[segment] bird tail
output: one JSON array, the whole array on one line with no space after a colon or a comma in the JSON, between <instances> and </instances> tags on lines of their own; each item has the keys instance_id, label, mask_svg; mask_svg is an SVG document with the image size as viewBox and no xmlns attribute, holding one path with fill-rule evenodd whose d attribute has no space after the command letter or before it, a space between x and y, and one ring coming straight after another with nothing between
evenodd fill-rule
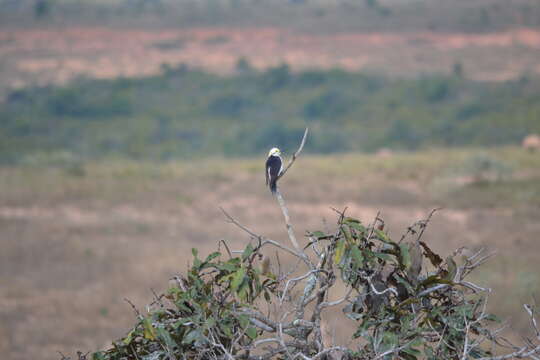
<instances>
[{"instance_id":1,"label":"bird tail","mask_svg":"<svg viewBox=\"0 0 540 360\"><path fill-rule=\"evenodd\" d=\"M270 190L273 195L275 195L277 191L277 183L276 179L271 179L270 182Z\"/></svg>"}]
</instances>

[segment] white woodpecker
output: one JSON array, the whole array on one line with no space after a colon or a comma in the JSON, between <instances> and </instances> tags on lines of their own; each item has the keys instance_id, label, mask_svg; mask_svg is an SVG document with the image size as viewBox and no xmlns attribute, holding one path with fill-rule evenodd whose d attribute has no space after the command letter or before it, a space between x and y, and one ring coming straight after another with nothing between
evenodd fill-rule
<instances>
[{"instance_id":1,"label":"white woodpecker","mask_svg":"<svg viewBox=\"0 0 540 360\"><path fill-rule=\"evenodd\" d=\"M268 156L265 167L266 181L266 185L269 186L271 193L275 194L277 190L277 181L279 177L283 170L283 162L281 158L281 152L278 148L274 147L269 151Z\"/></svg>"}]
</instances>

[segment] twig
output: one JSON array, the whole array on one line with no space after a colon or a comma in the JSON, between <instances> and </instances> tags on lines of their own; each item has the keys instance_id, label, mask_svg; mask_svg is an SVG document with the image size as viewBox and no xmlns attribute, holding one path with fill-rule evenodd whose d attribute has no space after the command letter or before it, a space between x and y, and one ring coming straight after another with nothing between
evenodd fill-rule
<instances>
[{"instance_id":1,"label":"twig","mask_svg":"<svg viewBox=\"0 0 540 360\"><path fill-rule=\"evenodd\" d=\"M537 338L540 338L540 332L538 327L537 322L534 316L535 310L533 307L527 304L523 304L523 306L527 313L528 313L531 320L531 324L533 327L535 331L535 336L536 334Z\"/></svg>"},{"instance_id":2,"label":"twig","mask_svg":"<svg viewBox=\"0 0 540 360\"><path fill-rule=\"evenodd\" d=\"M312 267L313 266L307 256L301 250L299 251L294 250L282 244L277 241L266 238L261 235L257 234L239 222L234 218L226 211L221 207L219 207L220 209L227 219L229 223L231 223L235 225L247 233L253 238L258 240L260 243L260 248L261 248L268 244L275 246L304 261L308 266ZM240 253L243 251L233 251L230 253Z\"/></svg>"},{"instance_id":3,"label":"twig","mask_svg":"<svg viewBox=\"0 0 540 360\"><path fill-rule=\"evenodd\" d=\"M373 360L380 359L385 357L388 355L398 352L402 350L411 344L414 340L412 340L403 345L399 347L388 350L378 355L371 360Z\"/></svg>"},{"instance_id":4,"label":"twig","mask_svg":"<svg viewBox=\"0 0 540 360\"><path fill-rule=\"evenodd\" d=\"M344 353L346 353L350 351L346 348L340 346L336 346L334 347L333 347L325 349L314 356L312 359L315 360L322 358L329 353L335 351L340 351Z\"/></svg>"},{"instance_id":5,"label":"twig","mask_svg":"<svg viewBox=\"0 0 540 360\"><path fill-rule=\"evenodd\" d=\"M240 228L254 238L260 238L261 236L255 233L248 228L243 225L237 221L220 206L219 208L225 216L229 222L235 225Z\"/></svg>"},{"instance_id":6,"label":"twig","mask_svg":"<svg viewBox=\"0 0 540 360\"><path fill-rule=\"evenodd\" d=\"M232 259L232 254L225 240L224 239L220 239L222 240L219 240L218 248L218 252L220 249L220 245L223 244L225 248L226 249L230 259L231 257ZM222 210L223 212L223 209Z\"/></svg>"},{"instance_id":7,"label":"twig","mask_svg":"<svg viewBox=\"0 0 540 360\"><path fill-rule=\"evenodd\" d=\"M290 240L296 250L300 252L302 251L297 241L290 219L287 206L286 207L285 201L278 187L277 186L276 193L276 197L283 214L285 221L288 234ZM303 148L308 134L308 128L306 128L300 145L297 151L293 154L292 158L287 166L279 175L276 181L285 175L285 174L291 167L294 163L296 159L299 155Z\"/></svg>"},{"instance_id":8,"label":"twig","mask_svg":"<svg viewBox=\"0 0 540 360\"><path fill-rule=\"evenodd\" d=\"M530 357L534 355L540 354L540 345L539 345L534 348L530 349L526 346L521 348L515 352L504 355L492 357L486 357L480 358L477 360L501 360L516 359L514 358L520 359Z\"/></svg>"},{"instance_id":9,"label":"twig","mask_svg":"<svg viewBox=\"0 0 540 360\"><path fill-rule=\"evenodd\" d=\"M58 351L57 351L61 356L61 360L71 360L71 357L69 357L65 356L62 352Z\"/></svg>"},{"instance_id":10,"label":"twig","mask_svg":"<svg viewBox=\"0 0 540 360\"><path fill-rule=\"evenodd\" d=\"M290 161L286 167L278 176L277 180L278 180L285 175L285 174L293 164L305 145L305 142L307 138L309 128L306 128L300 145L296 152L293 155Z\"/></svg>"},{"instance_id":11,"label":"twig","mask_svg":"<svg viewBox=\"0 0 540 360\"><path fill-rule=\"evenodd\" d=\"M124 298L125 301L130 305L137 316L137 318L138 316L141 320L143 317L139 311L135 306L128 298Z\"/></svg>"}]
</instances>

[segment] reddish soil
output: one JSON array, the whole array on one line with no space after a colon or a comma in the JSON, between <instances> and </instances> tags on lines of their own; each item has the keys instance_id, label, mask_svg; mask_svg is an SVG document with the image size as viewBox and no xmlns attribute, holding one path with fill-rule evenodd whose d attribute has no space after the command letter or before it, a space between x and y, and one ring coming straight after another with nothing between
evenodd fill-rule
<instances>
[{"instance_id":1,"label":"reddish soil","mask_svg":"<svg viewBox=\"0 0 540 360\"><path fill-rule=\"evenodd\" d=\"M517 29L500 33L477 34L413 32L401 33L346 33L315 35L273 28L204 28L155 30L73 27L60 29L5 29L0 32L0 86L4 88L39 82L62 82L81 74L102 78L121 76L140 76L158 73L162 64L176 65L182 63L221 73L231 73L239 57L245 57L257 68L261 69L284 62L290 64L294 69L339 67L351 70L378 71L389 75L408 76L432 72L448 73L456 62L461 62L467 77L482 80L505 80L529 73L540 73L540 31L529 29Z\"/></svg>"}]
</instances>

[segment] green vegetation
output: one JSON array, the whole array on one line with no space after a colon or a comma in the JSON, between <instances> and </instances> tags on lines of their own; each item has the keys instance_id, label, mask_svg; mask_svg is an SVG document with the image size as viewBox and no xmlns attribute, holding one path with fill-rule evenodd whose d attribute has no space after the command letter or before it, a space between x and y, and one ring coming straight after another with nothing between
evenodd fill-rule
<instances>
[{"instance_id":1,"label":"green vegetation","mask_svg":"<svg viewBox=\"0 0 540 360\"><path fill-rule=\"evenodd\" d=\"M466 80L459 77L426 76L419 79L389 79L378 76L334 70L292 73L285 64L262 72L255 72L243 59L240 63L242 70L237 76L223 77L182 67L165 67L161 75L146 78L105 80L79 79L65 86L48 86L18 90L9 94L0 108L0 160L5 163L24 162L38 153L45 154L69 153L78 158L97 158L105 156L156 159L186 158L216 154L248 156L262 153L273 144L290 151L307 125L314 131L306 150L319 153L354 151L374 151L380 148L413 149L435 146L489 145L516 144L528 133L540 131L540 80L526 79L503 83L483 83Z\"/></svg>"},{"instance_id":2,"label":"green vegetation","mask_svg":"<svg viewBox=\"0 0 540 360\"><path fill-rule=\"evenodd\" d=\"M217 239L226 238L231 249L239 250L246 246L246 238L225 221L217 206L222 206L248 227L277 241L287 237L278 209L264 185L263 155L247 159L208 158L196 160L162 162L115 159L81 162L60 152L48 158L29 157L24 165L0 167L0 197L4 246L0 256L3 279L11 301L2 309L5 319L0 325L5 333L28 333L25 337L7 337L8 347L30 359L59 359L58 351L68 354L77 349L84 351L101 349L137 324L123 298L128 297L147 318L144 305L152 301L151 287L159 294L165 291L166 281L179 272L187 274L187 263L194 264L189 249L197 246L201 261L215 250ZM437 253L446 255L462 245L474 250L480 247L498 251L498 255L472 274L472 282L494 289L487 308L512 324L511 338L529 334L529 320L519 305L540 289L538 254L538 210L540 206L540 155L512 146L487 149L456 148L401 152L385 157L368 154L303 155L281 183L301 246L309 243L302 235L305 230L333 229L333 213L328 204L338 209L349 207L348 214L371 221L379 209L393 238L398 240L407 225L422 217L432 208L444 206L425 233L427 244ZM512 168L511 174L487 183L454 183L453 178L465 175L478 152ZM337 321L336 338L339 344L347 343L357 324L348 319L348 324ZM71 308L76 303L76 310L54 312L51 317L42 318L43 307ZM40 318L39 322L20 320L20 304L29 304L23 309L28 319ZM448 181L434 189L432 185L440 175ZM55 341L49 355L43 355L43 347ZM339 307L329 320L344 315ZM226 250L221 246L222 261L228 261ZM330 300L338 299L342 293L336 289ZM54 298L47 288L57 286ZM53 339L40 335L55 334Z\"/></svg>"},{"instance_id":3,"label":"green vegetation","mask_svg":"<svg viewBox=\"0 0 540 360\"><path fill-rule=\"evenodd\" d=\"M200 259L197 249L193 249L192 265L185 275L178 275L166 293L155 297L145 314L132 305L137 315L136 325L122 339L113 342L109 349L92 353L92 360L151 359L291 359L299 357L306 359L331 359L330 354L340 354L340 358L354 360L395 358L407 360L426 359L475 359L492 360L501 351L510 352L499 343L500 329L495 330L500 319L486 311L489 290L468 281L468 275L490 257L481 251L466 256L461 248L444 259L433 251L422 238L432 214L411 226L399 241L395 241L384 231L384 221L377 217L371 225L341 214L335 230L327 232L318 231L306 233L309 243L302 249L291 239L293 247L257 235L249 230L251 241L237 257L232 255L226 242L222 240L219 246L225 248ZM324 314L330 313L342 324L354 324L344 347L328 342ZM263 248L272 248L284 255L291 255L299 262L293 268L302 275L297 276L287 269L283 269L278 255L272 260L263 254ZM515 347L514 357L526 352L539 353L536 343L527 343L523 348ZM534 307L525 306L534 322ZM243 227L227 214L231 222Z\"/></svg>"}]
</instances>

